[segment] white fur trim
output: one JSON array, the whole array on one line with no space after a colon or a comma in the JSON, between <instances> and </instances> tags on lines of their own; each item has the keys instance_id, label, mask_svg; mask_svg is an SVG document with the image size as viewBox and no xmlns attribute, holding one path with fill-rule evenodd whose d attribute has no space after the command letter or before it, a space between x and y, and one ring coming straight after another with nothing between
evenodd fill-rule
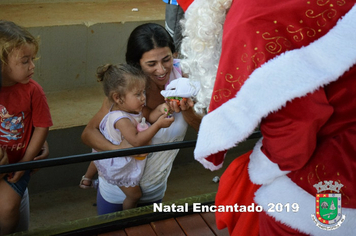
<instances>
[{"instance_id":1,"label":"white fur trim","mask_svg":"<svg viewBox=\"0 0 356 236\"><path fill-rule=\"evenodd\" d=\"M304 233L312 235L338 235L342 236L349 235L355 235L356 229L356 209L342 208L342 214L346 216L345 220L337 230L327 231L318 228L310 216L315 213L315 197L306 192L289 179L286 175L278 178L271 184L262 186L255 194L255 201L257 204L262 206L265 212L276 220L294 229L297 229ZM275 204L280 203L284 205L288 203L290 204L296 203L300 206L298 212L293 212L291 208L289 212L284 208L282 212L267 212L271 207L268 205L271 203Z\"/></svg>"},{"instance_id":2,"label":"white fur trim","mask_svg":"<svg viewBox=\"0 0 356 236\"><path fill-rule=\"evenodd\" d=\"M200 161L211 154L231 148L247 138L251 134L262 118L266 116L270 113L279 109L294 98L303 96L331 82L336 80L356 63L356 8L355 6L337 23L338 24L325 35L309 45L300 49L289 51L267 62L253 72L236 96L205 116L202 120L194 153L197 160Z\"/></svg>"},{"instance_id":3,"label":"white fur trim","mask_svg":"<svg viewBox=\"0 0 356 236\"><path fill-rule=\"evenodd\" d=\"M215 171L220 169L223 165L223 163L220 164L216 166L211 162L210 162L203 158L202 160L201 158L199 162L206 168L212 171ZM225 156L224 157L225 159Z\"/></svg>"},{"instance_id":4,"label":"white fur trim","mask_svg":"<svg viewBox=\"0 0 356 236\"><path fill-rule=\"evenodd\" d=\"M278 177L288 174L291 171L282 171L276 163L271 162L261 150L262 144L262 137L256 144L252 153L250 156L250 160L248 168L250 179L254 184L262 185L263 184L268 184L272 183L272 181Z\"/></svg>"},{"instance_id":5,"label":"white fur trim","mask_svg":"<svg viewBox=\"0 0 356 236\"><path fill-rule=\"evenodd\" d=\"M181 65L184 72L188 74L190 80L203 82L203 85L196 97L197 101L194 106L194 110L199 114L206 114L206 108L209 107L217 72L221 51L222 33L226 15L226 11L231 7L232 0L195 0L189 7L185 13L185 18L182 22L182 32L183 36L181 47L181 53L184 57L181 61Z\"/></svg>"}]
</instances>

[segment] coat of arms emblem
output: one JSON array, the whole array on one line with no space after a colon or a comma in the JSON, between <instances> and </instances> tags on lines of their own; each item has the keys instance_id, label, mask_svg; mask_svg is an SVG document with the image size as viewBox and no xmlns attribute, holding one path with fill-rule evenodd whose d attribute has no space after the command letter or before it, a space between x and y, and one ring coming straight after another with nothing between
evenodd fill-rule
<instances>
[{"instance_id":1,"label":"coat of arms emblem","mask_svg":"<svg viewBox=\"0 0 356 236\"><path fill-rule=\"evenodd\" d=\"M337 182L333 183L333 181L324 181L317 184L313 185L317 190L315 202L316 209L316 215L312 214L312 218L318 227L324 230L334 230L341 226L345 219L345 215L342 215L341 199L341 195L340 190L343 185Z\"/></svg>"}]
</instances>

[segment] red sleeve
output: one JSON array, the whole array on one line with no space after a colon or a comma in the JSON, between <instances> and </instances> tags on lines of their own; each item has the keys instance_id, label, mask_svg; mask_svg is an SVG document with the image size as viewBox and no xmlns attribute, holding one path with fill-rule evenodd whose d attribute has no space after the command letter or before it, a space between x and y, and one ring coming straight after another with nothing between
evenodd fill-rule
<instances>
[{"instance_id":1,"label":"red sleeve","mask_svg":"<svg viewBox=\"0 0 356 236\"><path fill-rule=\"evenodd\" d=\"M263 136L263 141L262 152L273 162L278 164L281 170L298 170L306 164L313 153L317 143L317 136L320 129L330 117L333 112L333 108L329 104L325 94L324 89L320 89L301 98L297 98L286 104L286 106L277 111L272 113L262 120L260 129Z\"/></svg>"},{"instance_id":2,"label":"red sleeve","mask_svg":"<svg viewBox=\"0 0 356 236\"><path fill-rule=\"evenodd\" d=\"M53 125L50 113L50 111L45 94L42 88L39 84L35 83L34 89L32 95L32 112L33 126L36 127L49 127Z\"/></svg>"}]
</instances>

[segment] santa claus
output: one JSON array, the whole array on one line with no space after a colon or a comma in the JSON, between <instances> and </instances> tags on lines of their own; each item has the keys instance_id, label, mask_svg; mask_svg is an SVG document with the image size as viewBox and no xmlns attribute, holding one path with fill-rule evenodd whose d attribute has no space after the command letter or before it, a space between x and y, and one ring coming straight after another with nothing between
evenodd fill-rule
<instances>
[{"instance_id":1,"label":"santa claus","mask_svg":"<svg viewBox=\"0 0 356 236\"><path fill-rule=\"evenodd\" d=\"M263 211L217 213L216 217L218 228L228 227L230 235L356 235L356 65L356 10L355 1L345 0L312 0L308 1L292 0L232 0L177 0L186 13L183 23L183 33L182 54L186 57L182 62L183 70L188 73L191 80L199 80L201 84L196 110L201 113L207 113L202 120L194 155L207 168L212 170L221 169L226 151L242 142L258 127L263 137L257 143L254 150L236 159L228 168L222 176L215 204L255 204L263 207ZM341 195L334 222L324 220L318 209L317 194L323 191Z\"/></svg>"}]
</instances>

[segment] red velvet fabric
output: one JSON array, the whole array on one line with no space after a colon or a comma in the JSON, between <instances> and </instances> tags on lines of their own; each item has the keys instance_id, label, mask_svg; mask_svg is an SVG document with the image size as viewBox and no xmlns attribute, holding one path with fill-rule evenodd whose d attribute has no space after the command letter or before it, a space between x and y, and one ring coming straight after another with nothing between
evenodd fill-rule
<instances>
[{"instance_id":1,"label":"red velvet fabric","mask_svg":"<svg viewBox=\"0 0 356 236\"><path fill-rule=\"evenodd\" d=\"M331 28L335 26L338 20L349 11L355 2L344 2L340 5L334 4L332 7L328 4L323 4L319 1L311 1L287 0L283 1L269 0L255 0L251 1L241 0L234 0L227 14L223 30L222 51L217 73L215 84L209 109L210 112L218 108L224 103L234 97L241 88L252 72L266 62L287 51L300 48L307 45L325 35ZM211 154L207 160L217 166L223 162L224 155L218 154ZM331 13L326 18L322 14ZM266 76L266 84L270 80Z\"/></svg>"},{"instance_id":2,"label":"red velvet fabric","mask_svg":"<svg viewBox=\"0 0 356 236\"><path fill-rule=\"evenodd\" d=\"M338 80L304 97L295 99L280 110L271 114L261 121L260 129L263 135L263 143L262 150L271 161L278 164L281 170L288 170L292 172L288 176L293 182L312 195L316 195L316 190L313 185L325 180L332 180L337 181L343 184L342 192L342 207L356 208L356 195L354 184L356 181L356 177L354 173L356 169L356 96L356 84L355 80L356 76L356 66L354 66Z\"/></svg>"},{"instance_id":3,"label":"red velvet fabric","mask_svg":"<svg viewBox=\"0 0 356 236\"><path fill-rule=\"evenodd\" d=\"M276 221L269 216L264 212L262 212L259 216L259 221L260 227L259 232L259 236L306 236L308 235L302 233L287 226L281 223Z\"/></svg>"},{"instance_id":4,"label":"red velvet fabric","mask_svg":"<svg viewBox=\"0 0 356 236\"><path fill-rule=\"evenodd\" d=\"M252 204L258 205L253 200L255 191L261 186L253 184L249 179L248 168L249 158L251 151L235 159L229 166L221 177L218 190L215 201L215 205L224 205L224 206L237 204L240 206L248 206ZM259 227L258 212L216 212L216 221L218 229L228 228L230 235L236 236L240 235L244 236L247 235L251 236L258 235Z\"/></svg>"},{"instance_id":5,"label":"red velvet fabric","mask_svg":"<svg viewBox=\"0 0 356 236\"><path fill-rule=\"evenodd\" d=\"M194 0L177 0L178 3L185 12L187 9Z\"/></svg>"}]
</instances>

